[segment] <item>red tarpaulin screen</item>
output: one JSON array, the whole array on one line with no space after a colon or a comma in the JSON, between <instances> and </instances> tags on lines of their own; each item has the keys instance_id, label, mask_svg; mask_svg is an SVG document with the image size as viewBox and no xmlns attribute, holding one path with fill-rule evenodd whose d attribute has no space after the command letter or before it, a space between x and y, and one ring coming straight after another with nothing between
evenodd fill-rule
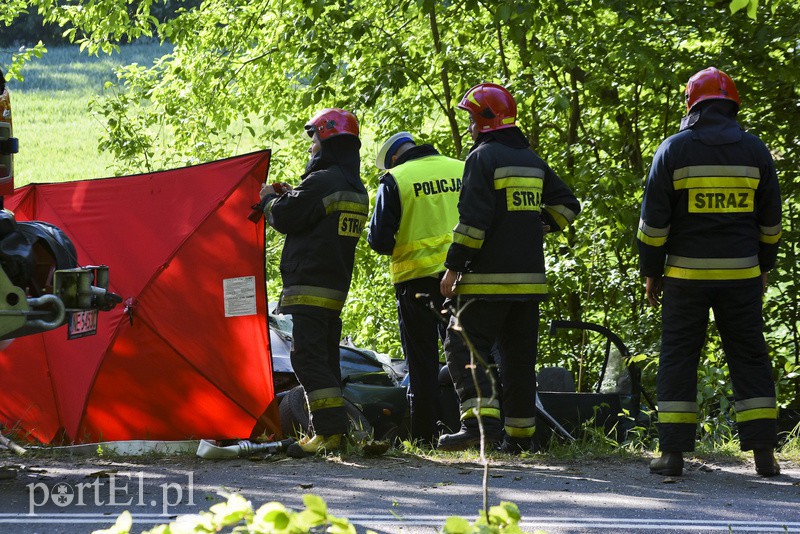
<instances>
[{"instance_id":1,"label":"red tarpaulin screen","mask_svg":"<svg viewBox=\"0 0 800 534\"><path fill-rule=\"evenodd\" d=\"M266 414L274 395L270 360L264 263L264 227L246 219L269 170L270 151L263 151L211 163L149 174L54 184L36 184L20 188L4 200L19 220L41 220L58 226L75 243L79 265L109 265L110 290L128 302L100 315L97 335L68 341L66 327L14 340L0 355L0 421L18 434L47 443L62 440L82 442L142 439L173 440L243 438L279 428L278 422Z\"/></svg>"}]
</instances>

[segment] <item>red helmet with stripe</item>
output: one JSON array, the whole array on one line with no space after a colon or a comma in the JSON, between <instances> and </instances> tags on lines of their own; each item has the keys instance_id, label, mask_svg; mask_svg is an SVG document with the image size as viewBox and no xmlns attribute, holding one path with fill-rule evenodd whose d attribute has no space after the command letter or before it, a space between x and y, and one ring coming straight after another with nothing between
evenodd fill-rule
<instances>
[{"instance_id":1,"label":"red helmet with stripe","mask_svg":"<svg viewBox=\"0 0 800 534\"><path fill-rule=\"evenodd\" d=\"M344 134L351 135L358 137L359 133L359 128L357 118L351 112L338 108L327 108L320 111L305 124L304 128L311 138L316 132L322 142L331 137Z\"/></svg>"},{"instance_id":2,"label":"red helmet with stripe","mask_svg":"<svg viewBox=\"0 0 800 534\"><path fill-rule=\"evenodd\" d=\"M470 112L478 132L486 132L514 127L517 113L517 108L513 97L510 92L500 85L489 83L483 83L475 86L466 93L457 107Z\"/></svg>"},{"instance_id":3,"label":"red helmet with stripe","mask_svg":"<svg viewBox=\"0 0 800 534\"><path fill-rule=\"evenodd\" d=\"M720 99L729 100L737 104L737 109L740 104L740 98L736 87L733 81L725 72L721 71L714 67L709 67L694 74L687 83L686 90L686 94L687 114L697 104L703 101L714 99Z\"/></svg>"}]
</instances>

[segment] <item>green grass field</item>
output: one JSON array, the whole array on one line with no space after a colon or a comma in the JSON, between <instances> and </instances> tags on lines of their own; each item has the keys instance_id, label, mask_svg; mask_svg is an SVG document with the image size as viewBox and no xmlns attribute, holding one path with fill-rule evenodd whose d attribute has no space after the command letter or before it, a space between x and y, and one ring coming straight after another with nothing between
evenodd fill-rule
<instances>
[{"instance_id":1,"label":"green grass field","mask_svg":"<svg viewBox=\"0 0 800 534\"><path fill-rule=\"evenodd\" d=\"M88 112L87 105L92 97L101 94L105 81L117 81L113 70L118 66L134 62L150 66L154 58L165 53L158 44L136 44L123 47L121 53L110 56L91 57L79 51L78 46L52 48L41 59L30 62L24 72L24 81L9 81L14 123L14 134L19 140L19 152L15 158L15 183L17 187L31 183L58 182L110 176L109 167L112 163L110 155L98 152L98 140L102 133L102 124Z\"/></svg>"}]
</instances>

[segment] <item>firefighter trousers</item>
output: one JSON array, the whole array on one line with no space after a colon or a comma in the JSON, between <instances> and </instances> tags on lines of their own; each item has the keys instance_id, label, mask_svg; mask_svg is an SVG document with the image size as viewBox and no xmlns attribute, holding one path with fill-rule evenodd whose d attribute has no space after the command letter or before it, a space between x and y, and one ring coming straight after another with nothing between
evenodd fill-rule
<instances>
[{"instance_id":1,"label":"firefighter trousers","mask_svg":"<svg viewBox=\"0 0 800 534\"><path fill-rule=\"evenodd\" d=\"M456 303L456 316L452 317L448 329L445 349L448 365L461 405L461 419L469 418L469 409L477 408L479 413L491 415L495 411L499 420L501 405L505 432L512 437L531 437L535 430L535 411L536 379L535 368L537 353L539 310L539 301L486 300L460 299ZM493 390L489 374L493 365L493 347L497 358L496 363L499 371L501 398ZM473 358L472 347L479 358ZM480 360L491 366L488 370ZM470 366L474 359L475 367Z\"/></svg>"},{"instance_id":2,"label":"firefighter trousers","mask_svg":"<svg viewBox=\"0 0 800 534\"><path fill-rule=\"evenodd\" d=\"M435 312L442 309L444 300L439 289L439 277L427 277L409 280L395 285L401 343L406 361L409 379L408 398L410 407L411 425L410 433L412 438L432 442L437 439L437 421L441 418L439 406L440 387L438 379L439 371L439 342L445 340L446 326L445 317L437 317ZM418 294L428 295L417 299Z\"/></svg>"},{"instance_id":3,"label":"firefighter trousers","mask_svg":"<svg viewBox=\"0 0 800 534\"><path fill-rule=\"evenodd\" d=\"M773 448L777 445L777 411L772 367L763 335L762 286L760 278L717 286L683 285L665 277L663 292L662 325L662 339L657 380L658 409L660 449L666 452L686 452L694 450L697 421L697 373L709 321L709 309L713 310L714 317L721 339L731 378L737 427L742 450Z\"/></svg>"},{"instance_id":4,"label":"firefighter trousers","mask_svg":"<svg viewBox=\"0 0 800 534\"><path fill-rule=\"evenodd\" d=\"M342 391L339 347L342 329L342 323L339 315L326 310L318 311L309 307L309 311L293 312L293 348L290 356L294 371L306 394L314 433L323 435L342 434L347 433L348 423Z\"/></svg>"}]
</instances>

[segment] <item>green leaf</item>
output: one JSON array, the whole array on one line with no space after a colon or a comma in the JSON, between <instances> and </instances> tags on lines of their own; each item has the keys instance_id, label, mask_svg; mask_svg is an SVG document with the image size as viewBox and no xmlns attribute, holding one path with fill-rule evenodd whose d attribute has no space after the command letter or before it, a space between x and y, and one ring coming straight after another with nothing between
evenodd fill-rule
<instances>
[{"instance_id":1,"label":"green leaf","mask_svg":"<svg viewBox=\"0 0 800 534\"><path fill-rule=\"evenodd\" d=\"M252 507L249 501L244 498L241 494L235 493L228 496L228 500L223 503L219 503L211 507L210 510L214 515L213 522L219 526L230 526L238 523L252 515Z\"/></svg>"},{"instance_id":2,"label":"green leaf","mask_svg":"<svg viewBox=\"0 0 800 534\"><path fill-rule=\"evenodd\" d=\"M317 514L321 516L327 516L327 505L325 501L320 497L316 495L312 494L305 494L303 497L303 501L307 509L308 510Z\"/></svg>"},{"instance_id":3,"label":"green leaf","mask_svg":"<svg viewBox=\"0 0 800 534\"><path fill-rule=\"evenodd\" d=\"M502 508L506 517L513 523L517 523L521 520L521 515L518 507L515 503L507 501L502 501L499 506L499 508Z\"/></svg>"},{"instance_id":4,"label":"green leaf","mask_svg":"<svg viewBox=\"0 0 800 534\"><path fill-rule=\"evenodd\" d=\"M752 19L752 20L756 20L757 16L758 0L750 0L748 6L747 11L748 17Z\"/></svg>"},{"instance_id":5,"label":"green leaf","mask_svg":"<svg viewBox=\"0 0 800 534\"><path fill-rule=\"evenodd\" d=\"M731 0L729 5L731 13L734 14L738 11L748 6L751 0Z\"/></svg>"},{"instance_id":6,"label":"green leaf","mask_svg":"<svg viewBox=\"0 0 800 534\"><path fill-rule=\"evenodd\" d=\"M270 502L263 505L256 511L253 522L254 524L263 527L269 527L268 530L273 531L284 531L289 527L293 513L279 502Z\"/></svg>"},{"instance_id":7,"label":"green leaf","mask_svg":"<svg viewBox=\"0 0 800 534\"><path fill-rule=\"evenodd\" d=\"M447 518L442 530L443 534L467 534L471 532L472 528L469 522L464 518L456 516L452 516Z\"/></svg>"},{"instance_id":8,"label":"green leaf","mask_svg":"<svg viewBox=\"0 0 800 534\"><path fill-rule=\"evenodd\" d=\"M330 525L326 531L331 534L356 534L356 528L346 519L335 517L330 517Z\"/></svg>"}]
</instances>

